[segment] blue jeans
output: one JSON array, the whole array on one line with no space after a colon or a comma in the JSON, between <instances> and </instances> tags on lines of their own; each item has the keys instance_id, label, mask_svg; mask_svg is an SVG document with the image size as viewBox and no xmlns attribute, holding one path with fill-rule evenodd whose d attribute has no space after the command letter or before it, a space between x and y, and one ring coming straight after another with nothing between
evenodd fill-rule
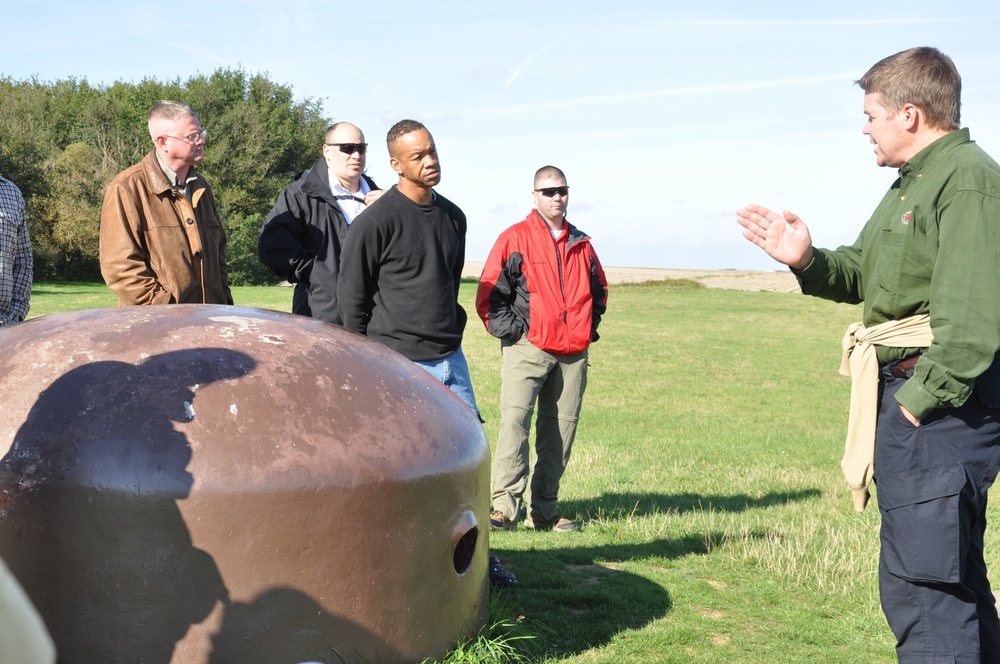
<instances>
[{"instance_id":1,"label":"blue jeans","mask_svg":"<svg viewBox=\"0 0 1000 664\"><path fill-rule=\"evenodd\" d=\"M467 362L460 346L454 353L442 359L430 361L416 361L415 363L433 376L448 388L470 407L475 415L481 420L475 397Z\"/></svg>"}]
</instances>

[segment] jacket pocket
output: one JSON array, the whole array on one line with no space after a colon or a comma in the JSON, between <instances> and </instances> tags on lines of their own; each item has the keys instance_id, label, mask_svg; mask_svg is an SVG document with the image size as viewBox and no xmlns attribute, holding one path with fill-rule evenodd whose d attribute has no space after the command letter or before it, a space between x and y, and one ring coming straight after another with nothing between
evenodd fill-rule
<instances>
[{"instance_id":1,"label":"jacket pocket","mask_svg":"<svg viewBox=\"0 0 1000 664\"><path fill-rule=\"evenodd\" d=\"M968 549L969 510L965 503L965 496L969 483L964 467L958 466L912 470L878 478L877 485L878 504L882 516L881 535L881 567L895 576L912 581L959 583L964 575L964 562Z\"/></svg>"}]
</instances>

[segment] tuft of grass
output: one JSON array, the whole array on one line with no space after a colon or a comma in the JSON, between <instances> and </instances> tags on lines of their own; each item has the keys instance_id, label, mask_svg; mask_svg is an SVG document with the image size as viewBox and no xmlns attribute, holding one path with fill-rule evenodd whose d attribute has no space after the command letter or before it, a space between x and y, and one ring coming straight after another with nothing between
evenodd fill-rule
<instances>
[{"instance_id":1,"label":"tuft of grass","mask_svg":"<svg viewBox=\"0 0 1000 664\"><path fill-rule=\"evenodd\" d=\"M422 664L430 664L433 660L445 664L525 664L537 655L537 648L533 647L536 637L532 632L545 630L543 625L529 625L524 615L518 613L515 599L509 590L491 590L489 601L489 623L473 638L458 645L443 658L439 660L426 659Z\"/></svg>"}]
</instances>

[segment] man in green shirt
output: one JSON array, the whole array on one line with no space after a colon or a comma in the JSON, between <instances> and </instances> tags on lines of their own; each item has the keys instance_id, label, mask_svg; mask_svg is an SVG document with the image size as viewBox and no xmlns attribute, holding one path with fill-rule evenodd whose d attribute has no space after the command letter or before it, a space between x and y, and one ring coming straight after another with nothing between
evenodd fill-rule
<instances>
[{"instance_id":1,"label":"man in green shirt","mask_svg":"<svg viewBox=\"0 0 1000 664\"><path fill-rule=\"evenodd\" d=\"M865 133L874 145L877 165L898 168L900 173L853 245L831 250L813 248L807 227L797 215L750 204L736 213L745 237L794 271L804 293L842 302L863 303L863 322L850 328L844 347L854 384L844 468L860 509L866 500L868 479L876 482L882 523L879 575L882 608L896 636L899 662L1000 662L1000 627L983 555L987 493L1000 468L1000 362L993 366L1000 346L1000 166L970 140L968 129L959 129L961 80L952 60L936 49L921 47L902 52L878 62L857 82L864 91Z\"/></svg>"}]
</instances>

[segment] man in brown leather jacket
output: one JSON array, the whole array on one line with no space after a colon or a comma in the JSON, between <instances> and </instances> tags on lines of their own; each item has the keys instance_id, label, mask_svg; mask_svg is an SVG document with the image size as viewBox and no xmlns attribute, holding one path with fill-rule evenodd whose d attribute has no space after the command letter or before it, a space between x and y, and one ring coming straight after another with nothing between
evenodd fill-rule
<instances>
[{"instance_id":1,"label":"man in brown leather jacket","mask_svg":"<svg viewBox=\"0 0 1000 664\"><path fill-rule=\"evenodd\" d=\"M101 215L100 258L102 274L107 284L118 297L120 306L147 304L189 303L233 304L228 282L225 233L219 218L211 189L193 165L203 162L206 133L192 108L178 102L160 101L150 111L148 125L154 148L142 161L119 174L107 187Z\"/></svg>"}]
</instances>

